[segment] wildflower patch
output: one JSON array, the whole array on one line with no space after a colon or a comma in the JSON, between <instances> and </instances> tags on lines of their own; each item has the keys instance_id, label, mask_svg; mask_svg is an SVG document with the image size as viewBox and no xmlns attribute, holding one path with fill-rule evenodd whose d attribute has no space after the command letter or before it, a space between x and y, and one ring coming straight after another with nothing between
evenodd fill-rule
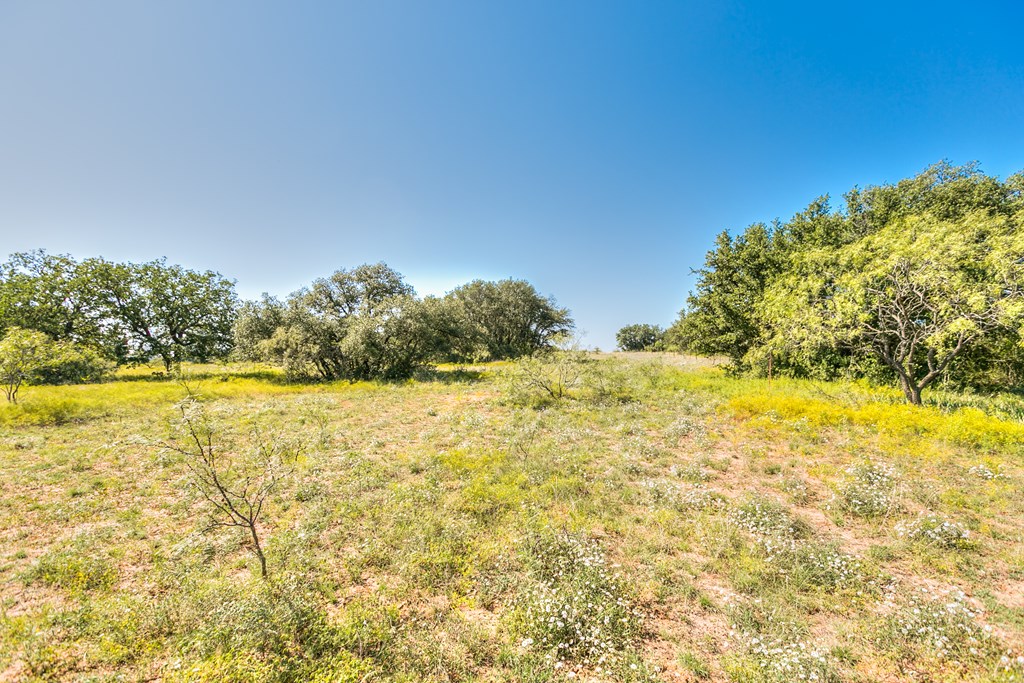
<instances>
[{"instance_id":1,"label":"wildflower patch","mask_svg":"<svg viewBox=\"0 0 1024 683\"><path fill-rule=\"evenodd\" d=\"M968 549L976 545L967 528L957 522L949 520L935 514L925 514L913 521L897 523L895 530L898 537L914 542L921 543L944 549Z\"/></svg>"},{"instance_id":2,"label":"wildflower patch","mask_svg":"<svg viewBox=\"0 0 1024 683\"><path fill-rule=\"evenodd\" d=\"M896 469L886 464L866 462L846 468L845 477L838 490L838 502L841 509L852 514L863 517L874 517L886 515L897 507L896 491L898 479Z\"/></svg>"},{"instance_id":3,"label":"wildflower patch","mask_svg":"<svg viewBox=\"0 0 1024 683\"><path fill-rule=\"evenodd\" d=\"M510 614L510 628L522 648L539 655L554 670L575 674L585 670L599 676L611 676L614 671L625 664L642 632L643 616L631 600L627 584L615 565L609 565L602 549L595 541L578 534L559 532L538 535L527 542L527 563L530 568L530 582L521 592Z\"/></svg>"}]
</instances>

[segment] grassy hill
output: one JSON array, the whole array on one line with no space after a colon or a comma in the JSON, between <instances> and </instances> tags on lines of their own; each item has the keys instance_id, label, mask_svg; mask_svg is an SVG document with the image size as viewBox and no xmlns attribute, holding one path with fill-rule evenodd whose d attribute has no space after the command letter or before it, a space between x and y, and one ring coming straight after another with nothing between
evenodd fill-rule
<instances>
[{"instance_id":1,"label":"grassy hill","mask_svg":"<svg viewBox=\"0 0 1024 683\"><path fill-rule=\"evenodd\" d=\"M182 385L146 367L103 384L25 389L23 404L0 406L0 681L471 681L619 680L624 681L1024 681L1024 582L1024 402L1012 395L984 397L934 393L929 407L907 406L895 392L854 384L736 379L709 365L645 355L593 359L565 369L540 365L443 368L409 383L296 385L264 367L189 367L189 387L200 395L218 451L241 458L266 442L299 444L301 456L269 498L259 525L271 577L261 580L247 537L237 529L209 529L209 507L181 455L165 447L180 440ZM559 398L526 380L576 377Z\"/></svg>"}]
</instances>

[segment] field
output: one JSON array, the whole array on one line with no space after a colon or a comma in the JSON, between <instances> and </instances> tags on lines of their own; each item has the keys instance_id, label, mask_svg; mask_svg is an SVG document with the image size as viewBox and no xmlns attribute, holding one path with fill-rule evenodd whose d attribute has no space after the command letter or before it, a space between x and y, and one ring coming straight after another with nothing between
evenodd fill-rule
<instances>
[{"instance_id":1,"label":"field","mask_svg":"<svg viewBox=\"0 0 1024 683\"><path fill-rule=\"evenodd\" d=\"M494 364L475 368L445 367L404 383L289 384L273 370L254 366L188 367L188 388L200 397L218 449L241 454L267 443L291 443L299 457L273 490L258 525L270 575L264 581L246 535L237 528L208 529L210 508L180 452L182 383L141 367L100 385L26 388L22 404L0 406L0 681L565 681L1022 681L1024 671L1024 401L1012 395L978 396L933 392L926 407L907 406L897 392L856 384L738 379L709 364L646 354L574 361L571 367ZM566 381L548 392L552 376Z\"/></svg>"}]
</instances>

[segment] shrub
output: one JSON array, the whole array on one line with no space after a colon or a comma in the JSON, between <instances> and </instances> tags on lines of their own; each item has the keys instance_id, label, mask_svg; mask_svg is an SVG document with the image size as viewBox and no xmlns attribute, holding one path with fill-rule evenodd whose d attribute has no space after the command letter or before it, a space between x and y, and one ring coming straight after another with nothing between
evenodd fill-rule
<instances>
[{"instance_id":1,"label":"shrub","mask_svg":"<svg viewBox=\"0 0 1024 683\"><path fill-rule=\"evenodd\" d=\"M898 523L895 528L897 536L914 542L918 542L946 549L962 549L973 547L974 543L971 539L969 530L957 522L951 521L934 514L926 514L913 521Z\"/></svg>"},{"instance_id":2,"label":"shrub","mask_svg":"<svg viewBox=\"0 0 1024 683\"><path fill-rule=\"evenodd\" d=\"M579 535L563 532L538 535L528 542L528 563L531 568L531 581L521 593L511 615L511 630L525 649L540 652L556 669L577 670L587 667L600 675L621 664L641 633L643 617L631 600L626 582L613 566L609 566L600 547L596 542Z\"/></svg>"},{"instance_id":3,"label":"shrub","mask_svg":"<svg viewBox=\"0 0 1024 683\"><path fill-rule=\"evenodd\" d=\"M65 343L57 343L55 347L55 352L53 360L34 374L33 383L42 384L72 384L94 382L101 380L110 374L114 368L114 364L92 349L84 347L80 347Z\"/></svg>"},{"instance_id":4,"label":"shrub","mask_svg":"<svg viewBox=\"0 0 1024 683\"><path fill-rule=\"evenodd\" d=\"M864 517L873 517L886 515L896 507L896 491L897 475L895 469L888 465L868 462L850 467L846 470L846 476L838 491L840 507L847 512Z\"/></svg>"},{"instance_id":5,"label":"shrub","mask_svg":"<svg viewBox=\"0 0 1024 683\"><path fill-rule=\"evenodd\" d=\"M920 587L899 601L889 601L890 613L884 621L878 640L879 644L904 659L931 658L962 663L977 661L1001 651L1000 645L989 628L978 623L978 613L968 604L965 594L958 590L939 592Z\"/></svg>"}]
</instances>

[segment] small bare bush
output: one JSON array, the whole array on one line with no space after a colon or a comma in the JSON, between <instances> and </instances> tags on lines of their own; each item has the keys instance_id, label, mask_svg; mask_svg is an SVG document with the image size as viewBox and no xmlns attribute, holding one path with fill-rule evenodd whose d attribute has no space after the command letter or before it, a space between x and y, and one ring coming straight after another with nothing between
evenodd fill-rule
<instances>
[{"instance_id":1,"label":"small bare bush","mask_svg":"<svg viewBox=\"0 0 1024 683\"><path fill-rule=\"evenodd\" d=\"M588 358L585 352L572 350L544 352L516 360L503 375L505 394L513 403L522 404L540 403L559 400L568 397L574 389L578 389L582 384L587 369L594 361Z\"/></svg>"},{"instance_id":2,"label":"small bare bush","mask_svg":"<svg viewBox=\"0 0 1024 683\"><path fill-rule=\"evenodd\" d=\"M161 444L162 448L179 456L190 474L190 483L206 502L209 518L207 528L230 527L242 529L248 535L250 548L260 562L261 576L268 577L267 561L260 538L259 523L269 496L281 482L290 476L306 447L303 441L270 433L253 423L247 441L240 444L231 439L228 434L211 416L202 402L191 391L188 397L177 405L179 417L174 426L174 436Z\"/></svg>"}]
</instances>

